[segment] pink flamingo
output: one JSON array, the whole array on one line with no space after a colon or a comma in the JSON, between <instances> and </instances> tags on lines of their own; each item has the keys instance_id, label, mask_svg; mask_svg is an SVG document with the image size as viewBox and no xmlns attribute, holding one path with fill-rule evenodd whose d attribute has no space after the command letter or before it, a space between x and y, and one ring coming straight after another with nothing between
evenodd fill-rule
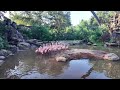
<instances>
[{"instance_id":1,"label":"pink flamingo","mask_svg":"<svg viewBox=\"0 0 120 90\"><path fill-rule=\"evenodd\" d=\"M43 44L41 48L41 46L37 49L34 51L37 53L41 53L42 54L47 53L53 51L57 51L64 50L68 49L68 45L62 44L57 42L55 43L52 42L51 44Z\"/></svg>"}]
</instances>

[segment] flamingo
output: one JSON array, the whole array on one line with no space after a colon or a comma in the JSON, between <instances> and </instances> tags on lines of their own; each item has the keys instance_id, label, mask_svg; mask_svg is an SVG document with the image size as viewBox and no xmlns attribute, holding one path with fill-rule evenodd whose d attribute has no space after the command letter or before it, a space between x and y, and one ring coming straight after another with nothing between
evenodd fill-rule
<instances>
[{"instance_id":1,"label":"flamingo","mask_svg":"<svg viewBox=\"0 0 120 90\"><path fill-rule=\"evenodd\" d=\"M38 50L39 49L35 50L35 53L39 52L38 51Z\"/></svg>"},{"instance_id":2,"label":"flamingo","mask_svg":"<svg viewBox=\"0 0 120 90\"><path fill-rule=\"evenodd\" d=\"M68 45L65 45L65 48L68 49Z\"/></svg>"},{"instance_id":3,"label":"flamingo","mask_svg":"<svg viewBox=\"0 0 120 90\"><path fill-rule=\"evenodd\" d=\"M46 48L46 52L49 52L49 45L47 43Z\"/></svg>"},{"instance_id":4,"label":"flamingo","mask_svg":"<svg viewBox=\"0 0 120 90\"><path fill-rule=\"evenodd\" d=\"M52 51L55 51L56 49L55 45L52 45Z\"/></svg>"},{"instance_id":5,"label":"flamingo","mask_svg":"<svg viewBox=\"0 0 120 90\"><path fill-rule=\"evenodd\" d=\"M46 53L53 51L57 51L64 50L68 49L68 45L66 45L61 43L55 42L56 43L51 42L53 43L44 44L34 51L37 53L45 54Z\"/></svg>"},{"instance_id":6,"label":"flamingo","mask_svg":"<svg viewBox=\"0 0 120 90\"><path fill-rule=\"evenodd\" d=\"M52 46L51 43L48 49L49 53L52 49Z\"/></svg>"}]
</instances>

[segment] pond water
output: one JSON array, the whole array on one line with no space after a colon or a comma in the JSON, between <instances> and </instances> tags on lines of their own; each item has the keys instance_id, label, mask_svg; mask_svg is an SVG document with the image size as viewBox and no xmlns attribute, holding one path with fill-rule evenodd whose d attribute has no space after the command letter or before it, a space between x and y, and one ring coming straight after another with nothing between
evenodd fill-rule
<instances>
[{"instance_id":1,"label":"pond water","mask_svg":"<svg viewBox=\"0 0 120 90\"><path fill-rule=\"evenodd\" d=\"M44 56L36 55L38 54L34 53L34 50L29 50L25 51L22 51L17 53L13 56L11 56L8 58L7 58L5 63L0 66L0 78L3 79L116 79L120 78L120 61L112 61L98 60L82 59L76 60L72 60L68 62L58 62L54 60L50 59L51 57L48 55ZM112 48L97 46L87 46L84 45L80 46L74 46L70 48L74 48L90 49L97 50L103 50L109 52L111 52L117 54L120 58L120 49L118 48ZM51 55L54 56L54 55L55 54Z\"/></svg>"}]
</instances>

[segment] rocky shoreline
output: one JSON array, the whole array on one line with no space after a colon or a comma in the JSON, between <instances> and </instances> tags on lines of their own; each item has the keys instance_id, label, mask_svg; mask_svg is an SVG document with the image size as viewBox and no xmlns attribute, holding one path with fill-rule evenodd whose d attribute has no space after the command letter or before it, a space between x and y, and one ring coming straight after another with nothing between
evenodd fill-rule
<instances>
[{"instance_id":1,"label":"rocky shoreline","mask_svg":"<svg viewBox=\"0 0 120 90\"><path fill-rule=\"evenodd\" d=\"M58 57L56 57L56 61L65 61L73 59L82 58L87 58L85 57L92 58L90 57L100 59L105 59L106 57L103 58L103 56L102 58L103 54L105 54L109 56L109 55L113 57L114 55L117 59L118 61L119 57L115 54L112 53L108 53L103 51L97 50L99 51L94 50L80 49L72 49L70 50L66 50L63 55L62 55ZM41 42L40 40L34 39L31 39L27 40L23 42L19 42L16 47L16 45L9 45L7 49L1 49L0 52L0 66L5 62L6 58L10 56L15 54L16 53L20 51L28 50L29 49L36 49L40 46L45 43L49 43L47 41L45 42ZM84 44L79 42L82 42L77 40L75 41L60 41L60 43L65 43L70 45L71 46L76 45L80 45ZM50 42L54 42L56 41L52 41ZM80 53L77 53L78 52ZM73 57L74 55L74 58ZM108 60L108 57L107 58Z\"/></svg>"},{"instance_id":2,"label":"rocky shoreline","mask_svg":"<svg viewBox=\"0 0 120 90\"><path fill-rule=\"evenodd\" d=\"M26 40L26 42L20 42L16 45L8 45L7 49L1 49L0 52L0 67L3 63L4 61L5 63L6 58L7 58L12 55L16 54L17 52L26 50L31 49L35 49L39 47L41 45L42 45L43 42L39 42L39 40L33 39L29 39L31 40Z\"/></svg>"},{"instance_id":3,"label":"rocky shoreline","mask_svg":"<svg viewBox=\"0 0 120 90\"><path fill-rule=\"evenodd\" d=\"M19 51L24 50L30 49L31 48L35 48L39 47L42 43L40 40L32 39L29 40L28 38L23 35L22 35L21 31L23 27L26 28L30 28L30 27L18 25L17 24L6 17L4 15L3 19L4 19L2 23L5 28L4 32L3 32L5 39L8 43L7 48L5 49L1 49L0 52L0 66L5 60L5 59L11 55L13 55Z\"/></svg>"},{"instance_id":4,"label":"rocky shoreline","mask_svg":"<svg viewBox=\"0 0 120 90\"><path fill-rule=\"evenodd\" d=\"M120 59L117 55L113 53L109 53L104 51L99 50L95 50L81 49L69 49L71 50L67 50L63 53L55 57L55 60L59 62L66 62L67 61L79 59L86 58L100 60L108 60L115 61L120 60Z\"/></svg>"}]
</instances>

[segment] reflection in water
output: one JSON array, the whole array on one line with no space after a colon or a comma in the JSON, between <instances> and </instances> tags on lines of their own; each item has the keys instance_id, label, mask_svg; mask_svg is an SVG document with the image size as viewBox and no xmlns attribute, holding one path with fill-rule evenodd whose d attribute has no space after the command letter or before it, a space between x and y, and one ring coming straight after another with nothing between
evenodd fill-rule
<instances>
[{"instance_id":1,"label":"reflection in water","mask_svg":"<svg viewBox=\"0 0 120 90\"><path fill-rule=\"evenodd\" d=\"M120 66L120 61L116 62L109 62L105 61L107 62L103 61L105 62L101 61L99 63L98 61L94 67L94 70L102 73L103 71L104 73L107 77L115 79L119 79L120 77L120 68L119 70Z\"/></svg>"},{"instance_id":2,"label":"reflection in water","mask_svg":"<svg viewBox=\"0 0 120 90\"><path fill-rule=\"evenodd\" d=\"M60 78L67 79L80 79L85 73L86 75L86 73L93 65L94 64L90 64L88 59L83 59L79 60L73 60L69 62L69 67L66 69L64 69L64 73L63 73L60 75L59 76Z\"/></svg>"},{"instance_id":3,"label":"reflection in water","mask_svg":"<svg viewBox=\"0 0 120 90\"><path fill-rule=\"evenodd\" d=\"M0 78L4 78L17 79L19 78L24 79L105 79L116 78L120 78L120 61L115 62L111 61L97 60L91 60L87 59L73 60L69 62L57 62L52 58L57 54L52 53L52 55L41 56L36 54L35 54L33 50L30 50L26 51L17 53L15 56L10 56L2 66L0 66ZM120 55L120 49L116 48L107 48L101 47L81 46L72 47L72 48L76 48L101 49L106 51L116 53L119 57Z\"/></svg>"},{"instance_id":4,"label":"reflection in water","mask_svg":"<svg viewBox=\"0 0 120 90\"><path fill-rule=\"evenodd\" d=\"M6 61L0 68L0 78L8 78L13 75L15 75L21 77L28 75L36 76L36 73L38 77L40 75L37 74L43 75L42 74L52 75L50 76L55 76L60 74L63 73L63 69L68 67L68 63L61 63L54 61L56 60L51 60L53 59L49 57L51 56L42 57L42 58L35 54L34 51L26 51L22 52L19 52L21 53L14 55L16 56L11 56L7 59L10 59ZM39 77L37 78L41 78L41 76Z\"/></svg>"},{"instance_id":5,"label":"reflection in water","mask_svg":"<svg viewBox=\"0 0 120 90\"><path fill-rule=\"evenodd\" d=\"M90 68L86 74L81 77L81 78L86 79L86 77L88 77L91 73L93 71L93 67L91 68Z\"/></svg>"}]
</instances>

